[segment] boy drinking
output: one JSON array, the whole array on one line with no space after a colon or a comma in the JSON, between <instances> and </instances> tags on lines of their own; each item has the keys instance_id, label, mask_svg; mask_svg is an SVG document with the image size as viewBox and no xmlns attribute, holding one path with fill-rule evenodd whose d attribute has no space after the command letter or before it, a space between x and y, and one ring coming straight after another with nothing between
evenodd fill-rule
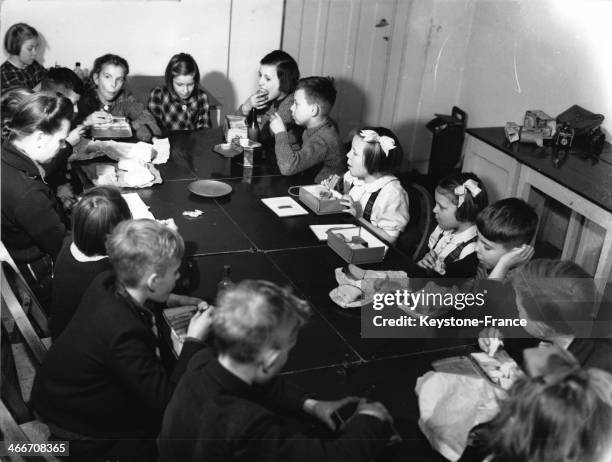
<instances>
[{"instance_id":1,"label":"boy drinking","mask_svg":"<svg viewBox=\"0 0 612 462\"><path fill-rule=\"evenodd\" d=\"M160 460L169 462L213 460L238 461L302 461L325 460L358 462L371 460L381 453L389 438L392 419L382 404L360 401L354 414L336 440L325 440L309 437L291 428L276 411L301 412L315 416L334 428L331 416L336 410L356 398L348 398L332 402L314 400L278 376L296 342L298 333L309 313L308 304L270 282L247 280L224 292L212 314L212 328L217 356L206 350L196 355L178 386L165 414L159 441Z\"/></svg>"},{"instance_id":2,"label":"boy drinking","mask_svg":"<svg viewBox=\"0 0 612 462\"><path fill-rule=\"evenodd\" d=\"M330 119L329 114L335 102L337 92L331 79L322 77L307 77L299 80L294 96L294 102L291 108L292 116L296 124L305 127L302 137L302 144L298 149L294 149L290 144L288 135L283 120L276 114L272 115L270 121L270 129L275 135L275 150L277 161L281 174L286 175L293 175L319 164L323 165L313 181L319 183L333 174L342 175L346 169L344 162L344 148L336 128Z\"/></svg>"}]
</instances>

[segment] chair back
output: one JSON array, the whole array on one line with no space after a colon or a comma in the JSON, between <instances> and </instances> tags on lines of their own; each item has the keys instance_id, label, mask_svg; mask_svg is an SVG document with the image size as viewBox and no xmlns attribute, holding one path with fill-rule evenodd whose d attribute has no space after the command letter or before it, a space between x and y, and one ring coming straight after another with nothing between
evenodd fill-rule
<instances>
[{"instance_id":1,"label":"chair back","mask_svg":"<svg viewBox=\"0 0 612 462\"><path fill-rule=\"evenodd\" d=\"M14 322L29 348L38 366L41 364L45 354L46 354L47 348L36 332L21 303L17 297L10 283L6 273L12 271L11 266L3 262L0 268L1 284L1 300L2 311L10 314ZM3 315L3 322L6 322L6 317Z\"/></svg>"},{"instance_id":2,"label":"chair back","mask_svg":"<svg viewBox=\"0 0 612 462\"><path fill-rule=\"evenodd\" d=\"M435 226L435 221L433 215L434 201L431 195L427 189L418 183L403 184L409 196L409 205L410 221L407 227L399 236L397 246L411 257L415 262L419 260L425 251L428 242L429 236Z\"/></svg>"},{"instance_id":3,"label":"chair back","mask_svg":"<svg viewBox=\"0 0 612 462\"><path fill-rule=\"evenodd\" d=\"M23 276L19 268L15 263L2 242L0 240L0 261L8 281L13 288L24 310L34 321L39 328L42 335L46 337L50 336L47 316L36 296Z\"/></svg>"}]
</instances>

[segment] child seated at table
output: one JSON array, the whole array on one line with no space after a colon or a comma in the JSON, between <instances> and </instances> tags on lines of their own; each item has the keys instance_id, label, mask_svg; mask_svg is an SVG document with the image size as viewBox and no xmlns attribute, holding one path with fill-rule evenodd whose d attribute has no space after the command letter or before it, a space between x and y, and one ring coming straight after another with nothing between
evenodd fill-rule
<instances>
[{"instance_id":1,"label":"child seated at table","mask_svg":"<svg viewBox=\"0 0 612 462\"><path fill-rule=\"evenodd\" d=\"M200 82L200 74L198 66L193 57L185 52L173 55L165 69L165 86L152 89L149 96L148 105L149 110L153 114L163 131L177 131L192 130L210 127L208 96L199 86Z\"/></svg>"},{"instance_id":2,"label":"child seated at table","mask_svg":"<svg viewBox=\"0 0 612 462\"><path fill-rule=\"evenodd\" d=\"M112 122L113 117L127 117L137 138L144 141L151 141L153 136L160 136L161 132L154 118L147 108L129 92L124 89L126 78L129 72L129 66L125 58L112 54L106 54L95 59L88 86L78 104L79 112L77 122L83 122L87 126Z\"/></svg>"},{"instance_id":3,"label":"child seated at table","mask_svg":"<svg viewBox=\"0 0 612 462\"><path fill-rule=\"evenodd\" d=\"M282 119L277 113L272 114L270 121L270 130L274 133L276 158L281 174L286 175L292 175L321 164L321 168L316 175L314 181L318 183L333 174L339 174L344 171L343 145L337 130L329 115L336 98L336 91L332 79L321 77L309 77L300 80L297 85L291 110L292 117L297 125L305 127L302 137L302 145L294 151Z\"/></svg>"},{"instance_id":4,"label":"child seated at table","mask_svg":"<svg viewBox=\"0 0 612 462\"><path fill-rule=\"evenodd\" d=\"M345 173L342 182L334 175L326 179L321 183L331 189L338 188L344 193L341 203L347 207L345 211L359 219L363 219L371 223L375 232L389 242L394 243L409 222L409 199L398 178L393 174L401 163L403 152L398 139L392 131L383 127L364 127L355 134L352 139L351 149L347 154L349 170Z\"/></svg>"},{"instance_id":5,"label":"child seated at table","mask_svg":"<svg viewBox=\"0 0 612 462\"><path fill-rule=\"evenodd\" d=\"M62 333L53 343L36 375L32 395L32 405L50 427L52 439L70 441L70 457L74 460L103 460L156 461L155 438L159 432L164 410L171 397L175 384L192 355L200 349L209 324L206 315L197 313L191 320L172 380L168 375L159 357L159 342L152 303L170 303L170 294L174 287L184 249L183 239L175 230L153 220L142 219L120 222L107 240L105 249L114 271L100 274L87 289L76 312ZM180 305L197 304L198 299L179 297L174 300Z\"/></svg>"},{"instance_id":6,"label":"child seated at table","mask_svg":"<svg viewBox=\"0 0 612 462\"><path fill-rule=\"evenodd\" d=\"M348 420L336 439L320 439L303 435L279 415L279 411L309 414L334 427L330 416L335 410L356 398L329 402L316 400L290 384L280 373L297 338L298 332L309 314L308 304L271 282L247 280L223 292L212 314L212 330L214 337L216 356L205 350L196 355L178 386L166 411L158 443L161 461L193 461L225 459L235 461L275 461L350 460L355 462L373 460L379 455L389 439L391 418L382 403L359 402L354 415Z\"/></svg>"},{"instance_id":7,"label":"child seated at table","mask_svg":"<svg viewBox=\"0 0 612 462\"><path fill-rule=\"evenodd\" d=\"M525 358L528 375L518 379L501 401L499 412L492 420L473 429L469 439L470 444L459 460L460 462L505 461L521 462L540 461L560 461L601 462L612 460L612 446L612 376L604 371L597 369L586 370L579 367L573 357L555 348L550 348L545 351L532 350Z\"/></svg>"},{"instance_id":8,"label":"child seated at table","mask_svg":"<svg viewBox=\"0 0 612 462\"><path fill-rule=\"evenodd\" d=\"M291 143L294 143L301 138L302 128L295 125L291 112L294 101L294 94L300 75L298 65L292 56L282 50L274 50L263 57L260 62L258 86L258 90L247 98L239 107L236 113L248 117L254 109L260 125L260 136L262 143L266 146L273 141L273 135L270 131L271 114L278 114L284 123Z\"/></svg>"},{"instance_id":9,"label":"child seated at table","mask_svg":"<svg viewBox=\"0 0 612 462\"><path fill-rule=\"evenodd\" d=\"M593 280L582 268L570 261L537 259L517 268L512 277L512 284L515 294L516 309L520 318L527 321L524 330L533 337L558 346L571 352L576 358L582 367L596 367L612 373L612 338L596 338L602 334L598 329L596 316L602 317L602 310L611 310L609 301L596 307L596 293ZM488 353L494 353L503 338L502 332L495 328L488 328L480 331L478 343L481 349ZM612 333L608 331L605 335L612 337ZM515 312L508 315L516 316Z\"/></svg>"},{"instance_id":10,"label":"child seated at table","mask_svg":"<svg viewBox=\"0 0 612 462\"><path fill-rule=\"evenodd\" d=\"M455 278L463 277L468 278L476 274L478 263L476 252L476 242L478 238L478 231L475 223L477 215L487 206L488 202L487 192L481 180L473 173L456 173L446 177L440 181L435 190L435 205L433 212L438 224L428 240L429 251L417 264L426 270L429 276Z\"/></svg>"},{"instance_id":11,"label":"child seated at table","mask_svg":"<svg viewBox=\"0 0 612 462\"><path fill-rule=\"evenodd\" d=\"M72 235L66 238L55 262L52 289L52 301L49 326L52 338L57 338L73 316L85 291L98 274L112 269L106 253L105 240L119 222L133 218L130 209L118 189L110 186L100 186L91 189L84 193L72 211Z\"/></svg>"},{"instance_id":12,"label":"child seated at table","mask_svg":"<svg viewBox=\"0 0 612 462\"><path fill-rule=\"evenodd\" d=\"M24 23L18 23L11 26L6 33L4 41L4 47L9 56L7 60L0 66L0 88L3 93L11 88L22 87L32 89L36 89L47 72L43 66L35 59L37 54L39 43L39 34L34 28Z\"/></svg>"}]
</instances>

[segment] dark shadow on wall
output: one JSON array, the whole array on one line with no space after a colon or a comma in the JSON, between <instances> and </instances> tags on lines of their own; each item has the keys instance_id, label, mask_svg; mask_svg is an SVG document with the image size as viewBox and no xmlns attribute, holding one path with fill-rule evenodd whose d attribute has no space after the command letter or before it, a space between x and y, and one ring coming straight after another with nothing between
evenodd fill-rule
<instances>
[{"instance_id":1,"label":"dark shadow on wall","mask_svg":"<svg viewBox=\"0 0 612 462\"><path fill-rule=\"evenodd\" d=\"M201 86L206 91L210 98L210 105L220 105L221 119L221 124L225 115L234 113L234 112L238 106L236 99L236 94L233 85L226 75L218 71L213 71L205 74L201 80Z\"/></svg>"},{"instance_id":2,"label":"dark shadow on wall","mask_svg":"<svg viewBox=\"0 0 612 462\"><path fill-rule=\"evenodd\" d=\"M368 104L364 90L353 82L342 78L335 78L334 82L337 92L336 102L331 112L331 116L337 123L340 135L343 141L348 141L350 130L358 128L364 125L364 116L368 110Z\"/></svg>"}]
</instances>

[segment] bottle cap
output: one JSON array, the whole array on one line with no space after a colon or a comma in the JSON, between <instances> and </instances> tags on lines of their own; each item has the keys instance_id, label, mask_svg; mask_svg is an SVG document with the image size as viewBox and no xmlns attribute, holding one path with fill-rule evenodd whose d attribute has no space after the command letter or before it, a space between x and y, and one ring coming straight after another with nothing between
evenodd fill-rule
<instances>
[{"instance_id":1,"label":"bottle cap","mask_svg":"<svg viewBox=\"0 0 612 462\"><path fill-rule=\"evenodd\" d=\"M80 62L76 62L75 65L75 66L79 66L82 64Z\"/></svg>"}]
</instances>

